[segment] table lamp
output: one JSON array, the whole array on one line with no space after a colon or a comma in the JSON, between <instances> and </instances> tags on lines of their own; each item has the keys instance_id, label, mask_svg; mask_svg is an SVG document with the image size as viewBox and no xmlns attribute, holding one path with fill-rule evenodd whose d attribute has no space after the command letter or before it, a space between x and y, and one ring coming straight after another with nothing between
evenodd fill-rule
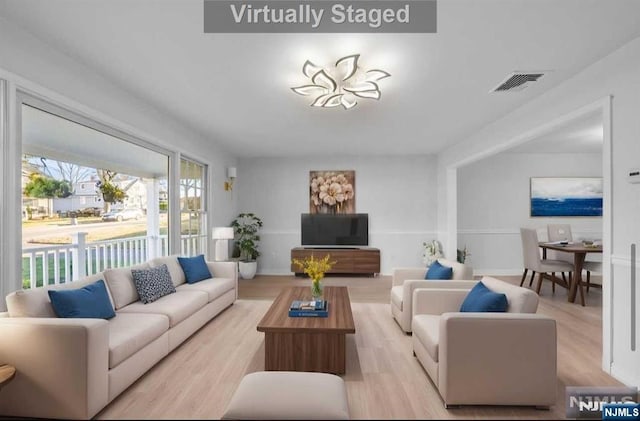
<instances>
[{"instance_id":1,"label":"table lamp","mask_svg":"<svg viewBox=\"0 0 640 421\"><path fill-rule=\"evenodd\" d=\"M228 260L228 240L233 239L234 237L234 231L232 227L215 227L213 230L213 234L212 238L216 240L215 255L215 261L224 261Z\"/></svg>"}]
</instances>

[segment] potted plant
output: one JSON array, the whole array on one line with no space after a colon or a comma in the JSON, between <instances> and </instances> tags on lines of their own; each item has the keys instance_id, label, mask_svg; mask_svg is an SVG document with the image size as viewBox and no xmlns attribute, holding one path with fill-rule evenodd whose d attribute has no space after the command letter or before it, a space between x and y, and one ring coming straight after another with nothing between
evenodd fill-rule
<instances>
[{"instance_id":1,"label":"potted plant","mask_svg":"<svg viewBox=\"0 0 640 421\"><path fill-rule=\"evenodd\" d=\"M258 250L258 243L260 239L258 231L263 225L262 220L252 213L240 213L237 218L232 221L231 225L234 229L236 237L236 245L239 252L239 270L240 274L243 279L251 279L255 276L257 269L257 259L260 254Z\"/></svg>"},{"instance_id":2,"label":"potted plant","mask_svg":"<svg viewBox=\"0 0 640 421\"><path fill-rule=\"evenodd\" d=\"M424 253L423 254L423 260L427 267L431 265L434 261L443 256L442 251L442 246L438 240L433 240L429 243L423 242Z\"/></svg>"}]
</instances>

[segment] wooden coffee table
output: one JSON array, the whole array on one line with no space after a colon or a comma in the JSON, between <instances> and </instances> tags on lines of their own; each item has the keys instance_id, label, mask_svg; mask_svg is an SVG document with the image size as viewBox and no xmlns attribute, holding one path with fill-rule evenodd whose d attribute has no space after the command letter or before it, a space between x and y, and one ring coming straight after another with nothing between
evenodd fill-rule
<instances>
[{"instance_id":1,"label":"wooden coffee table","mask_svg":"<svg viewBox=\"0 0 640 421\"><path fill-rule=\"evenodd\" d=\"M347 287L324 287L324 299L328 301L329 309L329 316L325 318L311 317L288 317L288 310L293 300L311 300L310 287L292 287L283 289L257 326L257 330L265 333L265 371L303 371L345 374L346 348L346 334L355 334L355 327Z\"/></svg>"}]
</instances>

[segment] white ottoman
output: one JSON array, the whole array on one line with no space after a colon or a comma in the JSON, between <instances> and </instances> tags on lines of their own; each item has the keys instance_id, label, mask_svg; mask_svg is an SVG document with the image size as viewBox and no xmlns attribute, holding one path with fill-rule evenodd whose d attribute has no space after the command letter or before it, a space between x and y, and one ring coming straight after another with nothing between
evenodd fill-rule
<instances>
[{"instance_id":1,"label":"white ottoman","mask_svg":"<svg viewBox=\"0 0 640 421\"><path fill-rule=\"evenodd\" d=\"M222 419L233 420L342 420L349 419L349 411L345 384L342 378L332 374L305 372L267 371L248 374L242 380L231 400Z\"/></svg>"}]
</instances>

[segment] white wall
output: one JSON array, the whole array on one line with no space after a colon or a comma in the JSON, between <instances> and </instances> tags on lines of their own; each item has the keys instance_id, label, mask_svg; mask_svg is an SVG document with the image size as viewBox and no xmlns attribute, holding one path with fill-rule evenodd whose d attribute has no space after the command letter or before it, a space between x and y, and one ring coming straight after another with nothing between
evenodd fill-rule
<instances>
[{"instance_id":1,"label":"white wall","mask_svg":"<svg viewBox=\"0 0 640 421\"><path fill-rule=\"evenodd\" d=\"M0 107L8 121L8 128L0 128L2 140L2 163L11 163L19 146L15 141L17 130L14 121L16 90L24 90L150 142L202 161L210 165L213 205L210 216L210 226L225 224L236 214L237 197L223 190L223 183L226 177L226 167L238 165L236 158L218 146L215 140L202 135L101 76L99 69L92 68L50 47L46 43L0 17L0 78L7 81L6 98L8 107ZM14 182L13 168L3 167L1 196L3 235L0 251L2 257L0 297L21 286L20 278L19 253L20 215L13 216L11 200L18 202L15 192L20 179ZM4 308L4 300L0 300L0 309ZM213 251L210 245L211 256Z\"/></svg>"},{"instance_id":2,"label":"white wall","mask_svg":"<svg viewBox=\"0 0 640 421\"><path fill-rule=\"evenodd\" d=\"M290 249L300 245L300 214L309 212L309 170L355 170L356 213L369 213L369 234L370 246L381 249L381 273L390 273L394 267L422 265L422 242L435 238L436 220L436 161L434 156L366 157L332 157L292 158L252 158L239 160L238 177L235 183L239 198L239 212L255 212L264 222L261 237L259 268L260 273L290 273Z\"/></svg>"},{"instance_id":3,"label":"white wall","mask_svg":"<svg viewBox=\"0 0 640 421\"><path fill-rule=\"evenodd\" d=\"M611 165L612 179L611 201L612 244L605 243L603 261L611 260L612 275L605 273L603 280L603 368L628 384L640 385L640 354L630 349L630 299L640 304L640 296L630 297L630 244L640 242L640 185L627 183L627 170L640 166L640 38L637 38L584 70L572 78L553 89L543 94L464 140L439 154L439 177L445 177L447 168L453 167L484 154L489 154L502 150L525 137L527 133L594 103L608 104L609 95L611 99L611 127L605 122L605 140L610 133L611 145L610 161L605 148L605 159ZM440 200L439 216L446 219L452 210L447 201ZM636 315L636 334L640 333L640 310ZM442 229L450 228L450 224L443 224ZM606 114L608 105L603 105Z\"/></svg>"},{"instance_id":4,"label":"white wall","mask_svg":"<svg viewBox=\"0 0 640 421\"><path fill-rule=\"evenodd\" d=\"M602 177L602 154L558 154L502 153L460 168L458 174L458 248L462 248L466 245L471 255L467 261L473 268L476 275L491 274L495 275L518 274L522 272L522 252L519 227L538 228L540 241L546 240L546 224L551 223L566 223L571 225L573 238L577 240L583 238L602 239L602 217L567 218L550 218L530 217L529 194L530 177L581 176Z\"/></svg>"}]
</instances>

